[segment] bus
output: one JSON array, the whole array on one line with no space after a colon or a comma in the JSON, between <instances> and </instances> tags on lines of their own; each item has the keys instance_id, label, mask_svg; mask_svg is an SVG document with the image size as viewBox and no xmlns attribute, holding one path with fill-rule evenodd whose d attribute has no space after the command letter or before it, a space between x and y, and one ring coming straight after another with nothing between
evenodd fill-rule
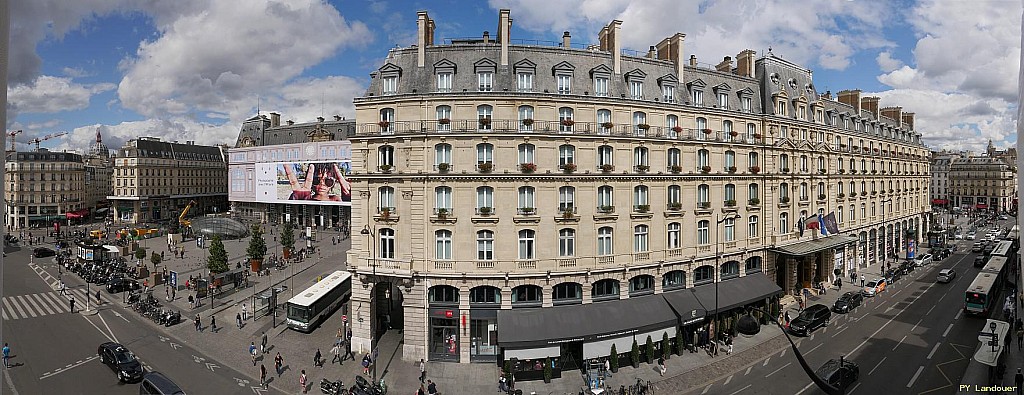
<instances>
[{"instance_id":1,"label":"bus","mask_svg":"<svg viewBox=\"0 0 1024 395\"><path fill-rule=\"evenodd\" d=\"M991 254L992 256L1011 257L1012 254L1016 252L1013 246L1013 242L1008 240L1006 240L997 242L994 249Z\"/></svg>"},{"instance_id":2,"label":"bus","mask_svg":"<svg viewBox=\"0 0 1024 395\"><path fill-rule=\"evenodd\" d=\"M978 275L968 288L965 295L965 312L969 315L987 317L993 305L998 302L1000 288L997 274L982 271Z\"/></svg>"},{"instance_id":3,"label":"bus","mask_svg":"<svg viewBox=\"0 0 1024 395\"><path fill-rule=\"evenodd\" d=\"M351 296L351 273L344 271L336 271L290 299L286 304L287 324L289 328L302 332L309 333L329 316Z\"/></svg>"}]
</instances>

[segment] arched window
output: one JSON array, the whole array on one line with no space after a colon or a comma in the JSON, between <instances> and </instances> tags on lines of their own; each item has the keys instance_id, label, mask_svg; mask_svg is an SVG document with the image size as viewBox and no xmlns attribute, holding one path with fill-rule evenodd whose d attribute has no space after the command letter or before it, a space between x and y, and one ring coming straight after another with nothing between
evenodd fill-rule
<instances>
[{"instance_id":1,"label":"arched window","mask_svg":"<svg viewBox=\"0 0 1024 395\"><path fill-rule=\"evenodd\" d=\"M681 165L681 151L677 148L670 148L667 152L667 160L668 170L672 172L677 173L682 170Z\"/></svg>"},{"instance_id":2,"label":"arched window","mask_svg":"<svg viewBox=\"0 0 1024 395\"><path fill-rule=\"evenodd\" d=\"M734 278L739 276L739 261L730 261L722 264L721 269L721 275L720 273L722 279Z\"/></svg>"},{"instance_id":3,"label":"arched window","mask_svg":"<svg viewBox=\"0 0 1024 395\"><path fill-rule=\"evenodd\" d=\"M447 186L440 186L435 188L435 215L443 213L446 214L450 214L453 206L452 203L452 188Z\"/></svg>"},{"instance_id":4,"label":"arched window","mask_svg":"<svg viewBox=\"0 0 1024 395\"><path fill-rule=\"evenodd\" d=\"M736 171L736 165L735 152L731 150L727 150L724 154L725 168L727 171L734 172Z\"/></svg>"},{"instance_id":5,"label":"arched window","mask_svg":"<svg viewBox=\"0 0 1024 395\"><path fill-rule=\"evenodd\" d=\"M388 172L393 169L395 161L394 155L395 151L393 146L389 145L385 145L378 148L378 168L382 171Z\"/></svg>"},{"instance_id":6,"label":"arched window","mask_svg":"<svg viewBox=\"0 0 1024 395\"><path fill-rule=\"evenodd\" d=\"M634 211L641 212L645 212L649 210L648 191L648 187L644 185L640 185L635 187L634 188Z\"/></svg>"},{"instance_id":7,"label":"arched window","mask_svg":"<svg viewBox=\"0 0 1024 395\"><path fill-rule=\"evenodd\" d=\"M560 213L575 213L574 200L575 188L571 186L563 186L559 188L559 202L558 209Z\"/></svg>"},{"instance_id":8,"label":"arched window","mask_svg":"<svg viewBox=\"0 0 1024 395\"><path fill-rule=\"evenodd\" d=\"M597 246L597 254L600 256L606 256L614 254L613 243L613 227L602 227L598 229Z\"/></svg>"},{"instance_id":9,"label":"arched window","mask_svg":"<svg viewBox=\"0 0 1024 395\"><path fill-rule=\"evenodd\" d=\"M613 187L608 185L603 185L598 187L597 194L597 210L604 212L611 212L614 208L614 198Z\"/></svg>"},{"instance_id":10,"label":"arched window","mask_svg":"<svg viewBox=\"0 0 1024 395\"><path fill-rule=\"evenodd\" d=\"M678 185L669 185L667 189L667 195L668 209L673 210L677 210L681 209L682 204L681 199L681 187Z\"/></svg>"},{"instance_id":11,"label":"arched window","mask_svg":"<svg viewBox=\"0 0 1024 395\"><path fill-rule=\"evenodd\" d=\"M531 260L536 259L535 248L535 230L523 229L518 232L519 244L519 249L518 258L521 260Z\"/></svg>"},{"instance_id":12,"label":"arched window","mask_svg":"<svg viewBox=\"0 0 1024 395\"><path fill-rule=\"evenodd\" d=\"M650 275L639 275L631 278L629 285L629 293L631 297L639 295L650 294L654 292L654 278Z\"/></svg>"},{"instance_id":13,"label":"arched window","mask_svg":"<svg viewBox=\"0 0 1024 395\"><path fill-rule=\"evenodd\" d=\"M747 274L759 272L762 270L762 258L758 256L754 256L749 258L745 262L745 268L744 272Z\"/></svg>"},{"instance_id":14,"label":"arched window","mask_svg":"<svg viewBox=\"0 0 1024 395\"><path fill-rule=\"evenodd\" d=\"M757 129L755 124L753 123L748 123L747 126L747 138L749 139L753 139L755 134L757 134Z\"/></svg>"},{"instance_id":15,"label":"arched window","mask_svg":"<svg viewBox=\"0 0 1024 395\"><path fill-rule=\"evenodd\" d=\"M543 292L540 286L534 285L521 285L512 289L511 301L513 306L520 307L530 307L539 306L542 304L543 296Z\"/></svg>"},{"instance_id":16,"label":"arched window","mask_svg":"<svg viewBox=\"0 0 1024 395\"><path fill-rule=\"evenodd\" d=\"M646 147L635 147L634 150L634 171L646 172L649 168L649 160L648 162L649 152Z\"/></svg>"},{"instance_id":17,"label":"arched window","mask_svg":"<svg viewBox=\"0 0 1024 395\"><path fill-rule=\"evenodd\" d=\"M748 185L748 204L755 206L760 203L759 196L760 196L759 191L759 184L753 183Z\"/></svg>"},{"instance_id":18,"label":"arched window","mask_svg":"<svg viewBox=\"0 0 1024 395\"><path fill-rule=\"evenodd\" d=\"M598 130L599 134L609 134L613 127L611 120L611 114L610 110L604 109L598 109L596 115L597 123L600 127Z\"/></svg>"},{"instance_id":19,"label":"arched window","mask_svg":"<svg viewBox=\"0 0 1024 395\"><path fill-rule=\"evenodd\" d=\"M613 162L614 154L614 150L611 146L603 145L598 147L597 155L598 165L598 170L604 170L603 167L607 167L610 169L614 169L614 160Z\"/></svg>"},{"instance_id":20,"label":"arched window","mask_svg":"<svg viewBox=\"0 0 1024 395\"><path fill-rule=\"evenodd\" d=\"M395 230L388 228L382 228L379 232L379 242L380 246L379 257L382 259L395 259L395 253L396 249L395 240Z\"/></svg>"},{"instance_id":21,"label":"arched window","mask_svg":"<svg viewBox=\"0 0 1024 395\"><path fill-rule=\"evenodd\" d=\"M573 114L573 109L569 107L560 107L559 110L559 131L563 133L572 133L574 126Z\"/></svg>"},{"instance_id":22,"label":"arched window","mask_svg":"<svg viewBox=\"0 0 1024 395\"><path fill-rule=\"evenodd\" d=\"M500 305L501 301L501 292L499 288L492 286L480 286L470 289L470 305L478 305L482 304L487 305Z\"/></svg>"},{"instance_id":23,"label":"arched window","mask_svg":"<svg viewBox=\"0 0 1024 395\"><path fill-rule=\"evenodd\" d=\"M442 260L449 260L453 259L452 238L452 231L442 229L435 232L436 245L435 252L435 259Z\"/></svg>"},{"instance_id":24,"label":"arched window","mask_svg":"<svg viewBox=\"0 0 1024 395\"><path fill-rule=\"evenodd\" d=\"M517 148L518 154L518 164L534 163L534 159L535 147L533 144L525 143L523 144L519 144Z\"/></svg>"},{"instance_id":25,"label":"arched window","mask_svg":"<svg viewBox=\"0 0 1024 395\"><path fill-rule=\"evenodd\" d=\"M569 144L564 144L559 147L559 165L560 169L564 169L568 170L566 166L570 164L574 165L575 147ZM575 167L572 168L575 169Z\"/></svg>"},{"instance_id":26,"label":"arched window","mask_svg":"<svg viewBox=\"0 0 1024 395\"><path fill-rule=\"evenodd\" d=\"M735 218L728 217L724 219L723 226L724 229L723 234L724 238L723 242L730 242L735 241Z\"/></svg>"},{"instance_id":27,"label":"arched window","mask_svg":"<svg viewBox=\"0 0 1024 395\"><path fill-rule=\"evenodd\" d=\"M724 194L724 198L726 205L735 205L736 201L736 190L735 185L730 183L725 185L723 189Z\"/></svg>"},{"instance_id":28,"label":"arched window","mask_svg":"<svg viewBox=\"0 0 1024 395\"><path fill-rule=\"evenodd\" d=\"M787 212L783 212L779 214L779 232L783 233L783 234L791 232L789 222L789 216Z\"/></svg>"},{"instance_id":29,"label":"arched window","mask_svg":"<svg viewBox=\"0 0 1024 395\"><path fill-rule=\"evenodd\" d=\"M749 170L753 171L755 170L751 168L758 167L759 169L759 162L758 153L756 152L749 152L748 155L748 166Z\"/></svg>"},{"instance_id":30,"label":"arched window","mask_svg":"<svg viewBox=\"0 0 1024 395\"><path fill-rule=\"evenodd\" d=\"M451 107L446 105L436 106L435 112L436 114L437 127L436 130L440 132L446 132L451 131L451 119L452 115L451 111Z\"/></svg>"},{"instance_id":31,"label":"arched window","mask_svg":"<svg viewBox=\"0 0 1024 395\"><path fill-rule=\"evenodd\" d=\"M694 270L694 285L698 285L710 283L714 281L714 268L709 265L705 265L699 267Z\"/></svg>"},{"instance_id":32,"label":"arched window","mask_svg":"<svg viewBox=\"0 0 1024 395\"><path fill-rule=\"evenodd\" d=\"M710 187L706 184L699 184L697 190L697 204L698 208L706 208L710 207Z\"/></svg>"},{"instance_id":33,"label":"arched window","mask_svg":"<svg viewBox=\"0 0 1024 395\"><path fill-rule=\"evenodd\" d=\"M552 290L552 302L554 305L577 304L582 303L582 287L580 284L571 282L566 282L564 283L560 283L555 285Z\"/></svg>"},{"instance_id":34,"label":"arched window","mask_svg":"<svg viewBox=\"0 0 1024 395\"><path fill-rule=\"evenodd\" d=\"M788 183L781 183L779 186L779 192L780 202L783 203L788 203L789 198L790 190Z\"/></svg>"},{"instance_id":35,"label":"arched window","mask_svg":"<svg viewBox=\"0 0 1024 395\"><path fill-rule=\"evenodd\" d=\"M530 186L523 186L518 188L518 209L520 214L533 214L535 207L535 188Z\"/></svg>"},{"instance_id":36,"label":"arched window","mask_svg":"<svg viewBox=\"0 0 1024 395\"><path fill-rule=\"evenodd\" d=\"M559 257L571 257L575 255L575 230L570 228L567 228L559 230Z\"/></svg>"},{"instance_id":37,"label":"arched window","mask_svg":"<svg viewBox=\"0 0 1024 395\"><path fill-rule=\"evenodd\" d=\"M674 115L666 115L666 133L668 137L674 138L678 136L677 130L681 130L682 129L677 127L679 126L678 116Z\"/></svg>"},{"instance_id":38,"label":"arched window","mask_svg":"<svg viewBox=\"0 0 1024 395\"><path fill-rule=\"evenodd\" d=\"M489 143L481 143L476 145L476 149L478 166L482 164L493 164L493 156L494 146Z\"/></svg>"},{"instance_id":39,"label":"arched window","mask_svg":"<svg viewBox=\"0 0 1024 395\"><path fill-rule=\"evenodd\" d=\"M477 260L486 261L494 260L494 232L490 230L481 230L477 232Z\"/></svg>"},{"instance_id":40,"label":"arched window","mask_svg":"<svg viewBox=\"0 0 1024 395\"><path fill-rule=\"evenodd\" d=\"M492 106L488 105L479 105L477 108L478 123L477 126L478 130L487 131L492 129L492 118L493 110Z\"/></svg>"},{"instance_id":41,"label":"arched window","mask_svg":"<svg viewBox=\"0 0 1024 395\"><path fill-rule=\"evenodd\" d=\"M747 237L750 238L758 237L760 232L759 233L759 229L758 216L752 214L748 219L748 232Z\"/></svg>"},{"instance_id":42,"label":"arched window","mask_svg":"<svg viewBox=\"0 0 1024 395\"><path fill-rule=\"evenodd\" d=\"M649 251L649 229L647 225L638 225L634 227L634 252L645 252Z\"/></svg>"},{"instance_id":43,"label":"arched window","mask_svg":"<svg viewBox=\"0 0 1024 395\"><path fill-rule=\"evenodd\" d=\"M435 161L434 166L435 170L448 171L452 163L452 148L451 144L445 143L435 144Z\"/></svg>"},{"instance_id":44,"label":"arched window","mask_svg":"<svg viewBox=\"0 0 1024 395\"><path fill-rule=\"evenodd\" d=\"M686 284L686 275L684 271L678 270L674 270L668 272L663 275L663 290L667 291L669 290L676 289L685 288Z\"/></svg>"},{"instance_id":45,"label":"arched window","mask_svg":"<svg viewBox=\"0 0 1024 395\"><path fill-rule=\"evenodd\" d=\"M787 154L780 154L779 157L779 167L781 172L788 172L790 168L789 163L789 158Z\"/></svg>"},{"instance_id":46,"label":"arched window","mask_svg":"<svg viewBox=\"0 0 1024 395\"><path fill-rule=\"evenodd\" d=\"M494 201L493 203L494 188L490 186L482 186L477 188L476 213L482 215L488 215L493 213Z\"/></svg>"},{"instance_id":47,"label":"arched window","mask_svg":"<svg viewBox=\"0 0 1024 395\"><path fill-rule=\"evenodd\" d=\"M710 155L708 149L699 149L697 152L697 170L702 172L705 167L710 167Z\"/></svg>"},{"instance_id":48,"label":"arched window","mask_svg":"<svg viewBox=\"0 0 1024 395\"><path fill-rule=\"evenodd\" d=\"M594 283L592 287L592 298L594 301L619 299L619 282L612 279L603 279Z\"/></svg>"},{"instance_id":49,"label":"arched window","mask_svg":"<svg viewBox=\"0 0 1024 395\"><path fill-rule=\"evenodd\" d=\"M634 133L638 136L642 136L646 134L647 130L644 126L649 126L646 121L646 113L638 111L633 113L633 117Z\"/></svg>"},{"instance_id":50,"label":"arched window","mask_svg":"<svg viewBox=\"0 0 1024 395\"><path fill-rule=\"evenodd\" d=\"M731 138L731 133L735 130L733 130L733 125L732 121L726 120L724 120L722 126L723 124L722 133L723 131L723 136L730 136L729 138Z\"/></svg>"},{"instance_id":51,"label":"arched window","mask_svg":"<svg viewBox=\"0 0 1024 395\"><path fill-rule=\"evenodd\" d=\"M534 108L531 106L527 106L525 105L518 108L519 124L519 131L524 132L529 132L534 130Z\"/></svg>"},{"instance_id":52,"label":"arched window","mask_svg":"<svg viewBox=\"0 0 1024 395\"><path fill-rule=\"evenodd\" d=\"M428 300L430 305L457 305L459 302L459 290L453 286L445 285L437 285L429 288L428 293Z\"/></svg>"}]
</instances>

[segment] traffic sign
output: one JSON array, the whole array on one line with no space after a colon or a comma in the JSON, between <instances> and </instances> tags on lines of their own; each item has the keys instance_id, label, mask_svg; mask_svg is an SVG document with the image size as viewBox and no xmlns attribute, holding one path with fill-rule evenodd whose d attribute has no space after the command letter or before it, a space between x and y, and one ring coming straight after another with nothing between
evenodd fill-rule
<instances>
[{"instance_id":1,"label":"traffic sign","mask_svg":"<svg viewBox=\"0 0 1024 395\"><path fill-rule=\"evenodd\" d=\"M347 315L342 315L342 318L343 322L347 322Z\"/></svg>"}]
</instances>

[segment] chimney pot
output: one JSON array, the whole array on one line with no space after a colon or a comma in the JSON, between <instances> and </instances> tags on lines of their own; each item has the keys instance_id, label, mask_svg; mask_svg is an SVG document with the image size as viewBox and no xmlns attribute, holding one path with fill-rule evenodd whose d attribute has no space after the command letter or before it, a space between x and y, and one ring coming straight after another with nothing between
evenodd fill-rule
<instances>
[{"instance_id":1,"label":"chimney pot","mask_svg":"<svg viewBox=\"0 0 1024 395\"><path fill-rule=\"evenodd\" d=\"M339 115L334 115L334 116L335 121L339 121L343 118Z\"/></svg>"},{"instance_id":2,"label":"chimney pot","mask_svg":"<svg viewBox=\"0 0 1024 395\"><path fill-rule=\"evenodd\" d=\"M483 42L486 44L490 42L489 36L489 32L488 31L484 31L483 34Z\"/></svg>"},{"instance_id":3,"label":"chimney pot","mask_svg":"<svg viewBox=\"0 0 1024 395\"><path fill-rule=\"evenodd\" d=\"M697 59L696 55L691 55L689 59L689 65L692 67L696 67L697 65Z\"/></svg>"},{"instance_id":4,"label":"chimney pot","mask_svg":"<svg viewBox=\"0 0 1024 395\"><path fill-rule=\"evenodd\" d=\"M571 40L571 36L569 31L565 31L563 32L562 41L562 47L565 48L570 48Z\"/></svg>"},{"instance_id":5,"label":"chimney pot","mask_svg":"<svg viewBox=\"0 0 1024 395\"><path fill-rule=\"evenodd\" d=\"M652 45L653 46L649 46L649 49L647 55L646 53L646 57L650 59L654 59L657 58L657 51L656 47Z\"/></svg>"},{"instance_id":6,"label":"chimney pot","mask_svg":"<svg viewBox=\"0 0 1024 395\"><path fill-rule=\"evenodd\" d=\"M294 121L292 120L287 120L287 125L293 125L294 123Z\"/></svg>"}]
</instances>

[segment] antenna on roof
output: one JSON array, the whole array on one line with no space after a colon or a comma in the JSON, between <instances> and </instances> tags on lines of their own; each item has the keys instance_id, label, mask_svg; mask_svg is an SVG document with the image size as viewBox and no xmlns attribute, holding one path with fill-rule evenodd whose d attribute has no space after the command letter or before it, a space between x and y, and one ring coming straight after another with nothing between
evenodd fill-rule
<instances>
[{"instance_id":1,"label":"antenna on roof","mask_svg":"<svg viewBox=\"0 0 1024 395\"><path fill-rule=\"evenodd\" d=\"M322 89L321 96L321 118L323 117L324 113L324 101L325 93Z\"/></svg>"},{"instance_id":2,"label":"antenna on roof","mask_svg":"<svg viewBox=\"0 0 1024 395\"><path fill-rule=\"evenodd\" d=\"M257 108L257 114L256 114L258 117L260 110L260 96L261 95L257 94L257 105L256 110Z\"/></svg>"}]
</instances>

